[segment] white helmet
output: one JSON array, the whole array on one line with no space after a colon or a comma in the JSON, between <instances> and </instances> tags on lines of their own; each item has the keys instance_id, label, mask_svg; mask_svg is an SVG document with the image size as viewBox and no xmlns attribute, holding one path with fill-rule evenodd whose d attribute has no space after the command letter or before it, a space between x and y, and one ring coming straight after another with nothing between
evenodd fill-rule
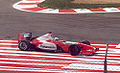
<instances>
[{"instance_id":1,"label":"white helmet","mask_svg":"<svg viewBox=\"0 0 120 73\"><path fill-rule=\"evenodd\" d=\"M57 41L60 39L57 37L55 37L54 40Z\"/></svg>"}]
</instances>

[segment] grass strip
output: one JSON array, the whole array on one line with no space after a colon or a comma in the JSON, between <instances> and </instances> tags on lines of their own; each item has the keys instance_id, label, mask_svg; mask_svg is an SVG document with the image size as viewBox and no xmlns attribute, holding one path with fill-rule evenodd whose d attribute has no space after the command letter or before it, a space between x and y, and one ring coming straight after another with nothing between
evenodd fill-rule
<instances>
[{"instance_id":1,"label":"grass strip","mask_svg":"<svg viewBox=\"0 0 120 73\"><path fill-rule=\"evenodd\" d=\"M42 7L56 9L77 9L82 8L80 9L85 8L101 8L114 7L120 7L120 4L83 4L71 3L72 0L47 0L43 2L39 4L38 3L38 7Z\"/></svg>"}]
</instances>

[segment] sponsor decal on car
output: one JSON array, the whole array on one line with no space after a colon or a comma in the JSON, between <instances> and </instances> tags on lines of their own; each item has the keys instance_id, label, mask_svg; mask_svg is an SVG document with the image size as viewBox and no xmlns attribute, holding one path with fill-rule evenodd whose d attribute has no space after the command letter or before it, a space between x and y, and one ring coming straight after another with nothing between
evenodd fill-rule
<instances>
[{"instance_id":1,"label":"sponsor decal on car","mask_svg":"<svg viewBox=\"0 0 120 73\"><path fill-rule=\"evenodd\" d=\"M56 45L51 43L43 43L45 44L40 44L38 47L42 49L52 50L56 50Z\"/></svg>"},{"instance_id":2,"label":"sponsor decal on car","mask_svg":"<svg viewBox=\"0 0 120 73\"><path fill-rule=\"evenodd\" d=\"M49 46L41 45L38 47L45 48L56 48L53 46Z\"/></svg>"}]
</instances>

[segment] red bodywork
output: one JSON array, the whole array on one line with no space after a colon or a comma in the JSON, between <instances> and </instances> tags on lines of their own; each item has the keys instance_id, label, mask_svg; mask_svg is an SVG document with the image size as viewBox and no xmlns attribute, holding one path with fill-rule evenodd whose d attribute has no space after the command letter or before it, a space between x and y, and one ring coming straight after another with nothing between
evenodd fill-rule
<instances>
[{"instance_id":1,"label":"red bodywork","mask_svg":"<svg viewBox=\"0 0 120 73\"><path fill-rule=\"evenodd\" d=\"M95 53L99 50L96 50L96 48L91 46L91 45L84 44L79 42L75 42L79 44L76 45L79 45L81 48L80 54L83 55L90 55ZM69 49L68 49L70 45L71 44L64 44L64 43L60 41L46 40L48 42L53 43L60 46L64 52L69 52ZM36 46L41 45L39 44L43 44L43 43L36 39L35 39L30 42Z\"/></svg>"}]
</instances>

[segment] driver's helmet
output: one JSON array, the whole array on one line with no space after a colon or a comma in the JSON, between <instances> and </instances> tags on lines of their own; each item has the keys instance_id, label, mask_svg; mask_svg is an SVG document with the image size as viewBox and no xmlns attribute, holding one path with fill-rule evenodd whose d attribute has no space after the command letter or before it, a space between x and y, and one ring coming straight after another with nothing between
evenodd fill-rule
<instances>
[{"instance_id":1,"label":"driver's helmet","mask_svg":"<svg viewBox=\"0 0 120 73\"><path fill-rule=\"evenodd\" d=\"M59 41L59 38L57 37L54 38L55 41Z\"/></svg>"},{"instance_id":2,"label":"driver's helmet","mask_svg":"<svg viewBox=\"0 0 120 73\"><path fill-rule=\"evenodd\" d=\"M32 33L28 32L26 32L25 34L24 32L24 37L26 40L30 40L32 36Z\"/></svg>"}]
</instances>

